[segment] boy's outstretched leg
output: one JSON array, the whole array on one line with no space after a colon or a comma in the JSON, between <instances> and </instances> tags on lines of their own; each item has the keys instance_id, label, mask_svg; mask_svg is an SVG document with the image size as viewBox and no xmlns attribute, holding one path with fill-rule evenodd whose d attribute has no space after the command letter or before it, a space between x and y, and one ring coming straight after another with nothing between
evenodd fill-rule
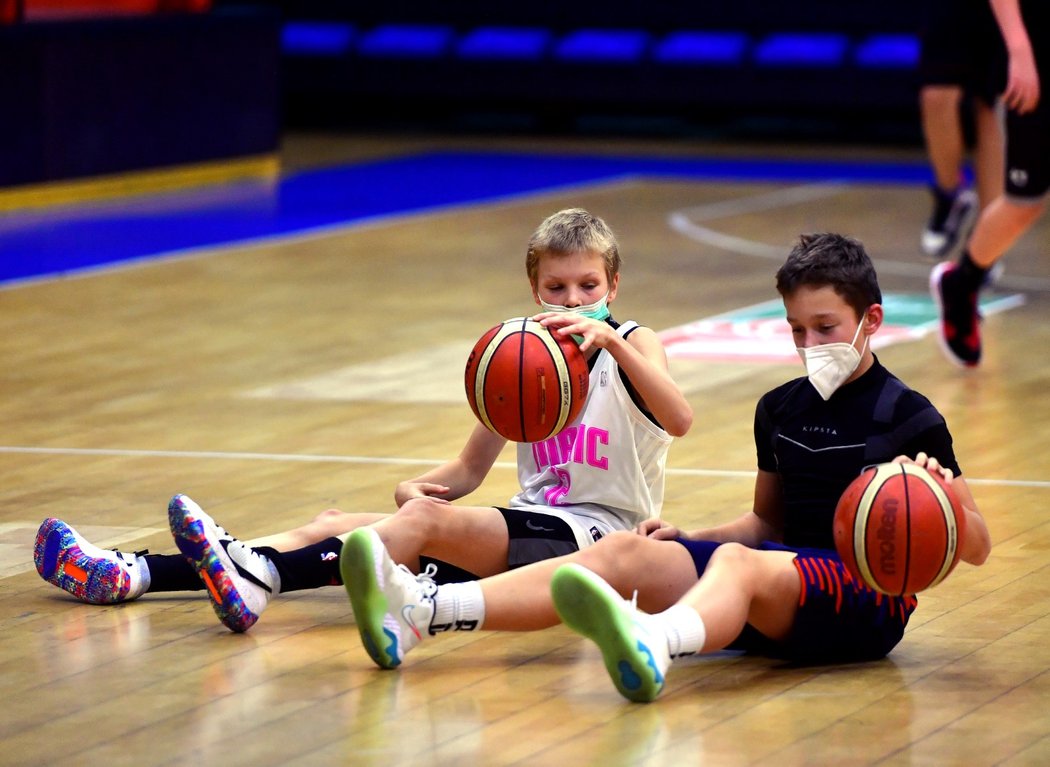
<instances>
[{"instance_id":1,"label":"boy's outstretched leg","mask_svg":"<svg viewBox=\"0 0 1050 767\"><path fill-rule=\"evenodd\" d=\"M185 495L176 495L171 500L168 510L170 528L178 548L203 581L206 591L221 622L233 632L244 632L256 622L272 596L280 591L280 576L271 561L231 535L222 528L193 501Z\"/></svg>"},{"instance_id":2,"label":"boy's outstretched leg","mask_svg":"<svg viewBox=\"0 0 1050 767\"><path fill-rule=\"evenodd\" d=\"M566 564L554 572L551 584L551 592L555 607L563 622L570 628L595 642L601 650L606 668L617 689L625 698L637 702L647 702L656 698L663 689L666 673L671 664L667 636L651 616L637 610L634 604L626 600L598 575L578 564Z\"/></svg>"}]
</instances>

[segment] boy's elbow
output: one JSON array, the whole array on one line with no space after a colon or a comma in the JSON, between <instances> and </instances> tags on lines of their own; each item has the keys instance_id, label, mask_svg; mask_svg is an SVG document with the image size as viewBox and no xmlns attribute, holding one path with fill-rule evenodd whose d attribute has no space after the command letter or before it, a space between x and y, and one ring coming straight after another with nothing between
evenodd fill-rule
<instances>
[{"instance_id":1,"label":"boy's elbow","mask_svg":"<svg viewBox=\"0 0 1050 767\"><path fill-rule=\"evenodd\" d=\"M989 540L982 540L972 547L967 560L969 564L977 566L983 565L987 560L991 552L991 545Z\"/></svg>"},{"instance_id":2,"label":"boy's elbow","mask_svg":"<svg viewBox=\"0 0 1050 767\"><path fill-rule=\"evenodd\" d=\"M687 434L692 425L693 419L693 414L691 410L677 414L672 422L664 425L665 430L674 437L681 437Z\"/></svg>"},{"instance_id":3,"label":"boy's elbow","mask_svg":"<svg viewBox=\"0 0 1050 767\"><path fill-rule=\"evenodd\" d=\"M964 561L975 566L983 565L991 554L991 539L988 531L981 518L976 515L969 516L965 533L964 547L960 557Z\"/></svg>"}]
</instances>

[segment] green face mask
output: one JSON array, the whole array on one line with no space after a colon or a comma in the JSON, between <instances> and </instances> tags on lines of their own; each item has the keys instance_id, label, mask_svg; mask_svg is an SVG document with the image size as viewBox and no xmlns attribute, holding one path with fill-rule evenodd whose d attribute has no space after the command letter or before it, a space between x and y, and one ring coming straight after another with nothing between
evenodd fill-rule
<instances>
[{"instance_id":1,"label":"green face mask","mask_svg":"<svg viewBox=\"0 0 1050 767\"><path fill-rule=\"evenodd\" d=\"M608 292L602 298L591 304L573 308L557 305L547 303L541 300L541 305L544 310L550 312L565 313L572 312L591 319L603 321L609 317L611 313L607 305Z\"/></svg>"},{"instance_id":2,"label":"green face mask","mask_svg":"<svg viewBox=\"0 0 1050 767\"><path fill-rule=\"evenodd\" d=\"M608 296L608 291L602 298L591 304L578 307L567 307L559 305L550 304L540 299L541 306L545 311L559 313L575 313L585 317L599 321L605 321L611 314L607 304ZM579 344L584 340L582 336L572 335L573 339Z\"/></svg>"}]
</instances>

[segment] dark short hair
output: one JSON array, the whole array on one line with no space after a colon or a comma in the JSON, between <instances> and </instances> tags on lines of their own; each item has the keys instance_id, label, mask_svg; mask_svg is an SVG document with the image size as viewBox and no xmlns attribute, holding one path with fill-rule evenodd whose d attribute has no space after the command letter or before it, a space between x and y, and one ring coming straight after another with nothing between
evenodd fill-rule
<instances>
[{"instance_id":1,"label":"dark short hair","mask_svg":"<svg viewBox=\"0 0 1050 767\"><path fill-rule=\"evenodd\" d=\"M830 286L853 308L859 318L872 304L882 304L882 296L874 266L863 245L856 239L833 233L800 234L799 240L776 275L776 287L781 296L791 295L802 286L819 287Z\"/></svg>"}]
</instances>

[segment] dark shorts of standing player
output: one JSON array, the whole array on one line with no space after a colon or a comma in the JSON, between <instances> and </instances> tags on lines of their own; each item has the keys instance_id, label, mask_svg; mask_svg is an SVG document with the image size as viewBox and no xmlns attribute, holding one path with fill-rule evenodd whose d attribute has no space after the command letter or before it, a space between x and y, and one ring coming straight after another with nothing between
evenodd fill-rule
<instances>
[{"instance_id":1,"label":"dark shorts of standing player","mask_svg":"<svg viewBox=\"0 0 1050 767\"><path fill-rule=\"evenodd\" d=\"M987 0L927 0L925 16L920 33L919 77L921 86L941 85L962 87L965 92L991 105L1005 87L1007 57L1004 43Z\"/></svg>"}]
</instances>

